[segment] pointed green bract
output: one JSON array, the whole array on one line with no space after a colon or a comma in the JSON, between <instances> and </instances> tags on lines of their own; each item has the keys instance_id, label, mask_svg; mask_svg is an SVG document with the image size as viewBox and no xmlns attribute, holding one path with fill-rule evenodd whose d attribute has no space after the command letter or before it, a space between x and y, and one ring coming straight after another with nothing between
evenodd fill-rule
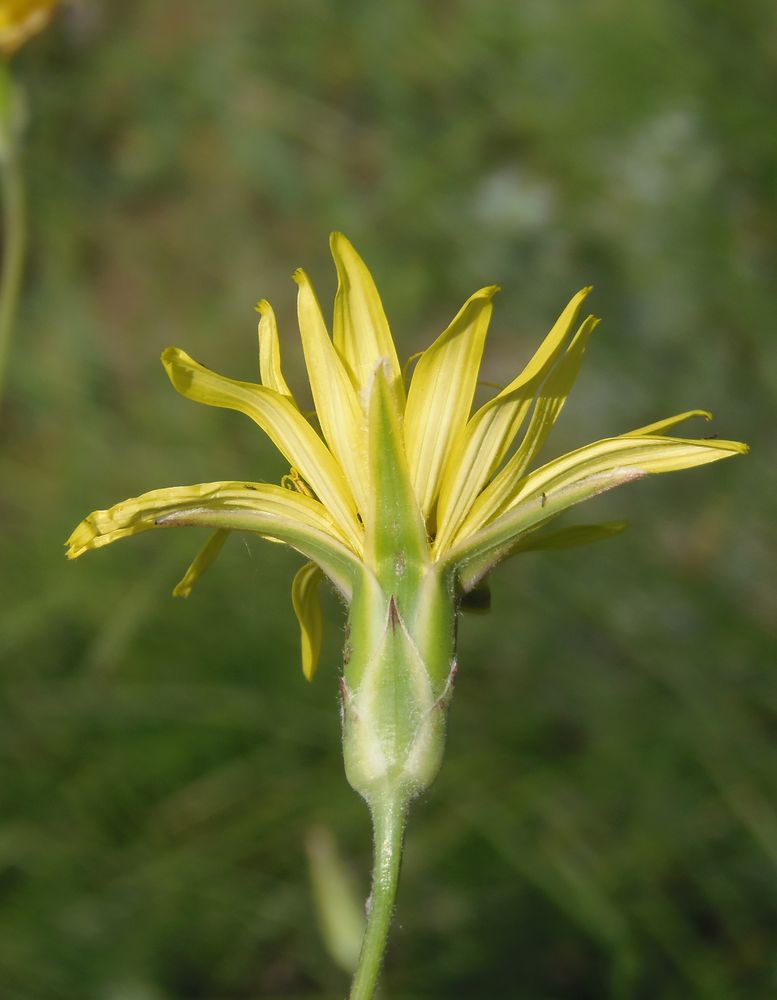
<instances>
[{"instance_id":1,"label":"pointed green bract","mask_svg":"<svg viewBox=\"0 0 777 1000\"><path fill-rule=\"evenodd\" d=\"M396 592L392 571L380 577L366 569L355 585L349 613L349 633L343 678L344 748L347 775L354 788L367 799L373 811L388 800L408 801L431 782L440 764L445 734L445 714L455 671L455 605L452 576L442 567L428 566L412 586Z\"/></svg>"},{"instance_id":2,"label":"pointed green bract","mask_svg":"<svg viewBox=\"0 0 777 1000\"><path fill-rule=\"evenodd\" d=\"M399 415L389 381L391 371L381 364L375 373L369 402L369 437L368 452L370 491L370 506L367 512L365 555L381 578L386 574L396 576L396 587L401 587L404 575L412 570L411 562L417 565L429 560L429 547L423 520L410 479Z\"/></svg>"}]
</instances>

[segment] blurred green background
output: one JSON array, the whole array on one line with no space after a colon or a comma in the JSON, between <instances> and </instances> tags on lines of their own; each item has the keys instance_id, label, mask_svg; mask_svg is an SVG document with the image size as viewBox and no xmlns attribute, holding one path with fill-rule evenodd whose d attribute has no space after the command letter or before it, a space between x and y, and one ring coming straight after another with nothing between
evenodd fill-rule
<instances>
[{"instance_id":1,"label":"blurred green background","mask_svg":"<svg viewBox=\"0 0 777 1000\"><path fill-rule=\"evenodd\" d=\"M290 271L304 264L327 303L335 290L326 233L343 228L372 267L403 356L425 347L480 284L501 284L483 376L504 384L527 359L573 291L593 282L592 309L604 319L552 444L558 451L698 405L715 411L714 432L751 442L751 456L626 488L589 505L580 520L629 519L628 533L592 549L526 556L497 571L491 616L464 619L447 758L438 782L414 809L384 985L386 998L765 998L777 995L777 722L775 537L777 238L777 16L767 0L672 0L368 2L166 0L98 4L83 0L13 60L29 96L30 257L0 429L2 576L0 580L0 989L7 1000L234 1000L343 997L347 984L321 944L305 865L304 836L313 823L329 825L365 894L370 866L368 814L342 776L336 691L343 612L330 596L324 664L312 686L303 681L288 587L299 560L281 547L235 537L187 602L169 594L202 538L186 531L153 534L67 565L61 543L86 512L156 486L245 477L277 481L286 469L254 425L237 414L194 406L171 391L157 357L175 343L218 371L256 378L255 299L268 296L279 314L288 379L304 391Z\"/></svg>"}]
</instances>

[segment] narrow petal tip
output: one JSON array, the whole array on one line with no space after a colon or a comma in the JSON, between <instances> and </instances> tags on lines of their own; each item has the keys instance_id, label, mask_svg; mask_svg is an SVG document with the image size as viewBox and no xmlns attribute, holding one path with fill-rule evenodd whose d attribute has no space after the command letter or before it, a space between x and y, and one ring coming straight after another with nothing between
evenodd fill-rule
<instances>
[{"instance_id":1,"label":"narrow petal tip","mask_svg":"<svg viewBox=\"0 0 777 1000\"><path fill-rule=\"evenodd\" d=\"M718 439L715 435L704 438L695 440L691 439L687 439L689 443L700 445L706 448L726 453L720 456L722 458L729 457L736 454L747 454L750 450L749 444L740 441L726 440Z\"/></svg>"},{"instance_id":2,"label":"narrow petal tip","mask_svg":"<svg viewBox=\"0 0 777 1000\"><path fill-rule=\"evenodd\" d=\"M170 346L162 350L161 361L163 366L171 382L175 385L176 381L175 375L180 374L180 365L181 361L192 363L192 359L185 352L178 348Z\"/></svg>"},{"instance_id":3,"label":"narrow petal tip","mask_svg":"<svg viewBox=\"0 0 777 1000\"><path fill-rule=\"evenodd\" d=\"M182 349L174 347L167 347L161 355L162 364L171 383L178 392L185 396L193 381L192 368L201 367Z\"/></svg>"},{"instance_id":4,"label":"narrow petal tip","mask_svg":"<svg viewBox=\"0 0 777 1000\"><path fill-rule=\"evenodd\" d=\"M334 254L339 246L344 246L353 249L353 246L351 242L345 234L338 230L330 232L329 241L330 249Z\"/></svg>"},{"instance_id":5,"label":"narrow petal tip","mask_svg":"<svg viewBox=\"0 0 777 1000\"><path fill-rule=\"evenodd\" d=\"M78 524L66 541L66 559L75 560L91 548L97 547L99 534L94 524L94 516L99 512L94 512Z\"/></svg>"}]
</instances>

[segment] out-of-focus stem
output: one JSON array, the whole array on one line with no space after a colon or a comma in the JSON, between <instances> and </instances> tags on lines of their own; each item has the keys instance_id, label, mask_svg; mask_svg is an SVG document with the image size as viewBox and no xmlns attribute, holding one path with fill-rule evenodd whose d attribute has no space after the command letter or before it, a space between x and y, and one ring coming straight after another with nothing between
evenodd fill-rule
<instances>
[{"instance_id":1,"label":"out-of-focus stem","mask_svg":"<svg viewBox=\"0 0 777 1000\"><path fill-rule=\"evenodd\" d=\"M2 190L3 238L0 268L0 404L3 397L10 346L22 282L26 249L26 222L24 178L19 154L12 127L6 126L6 145L0 160L0 185Z\"/></svg>"}]
</instances>

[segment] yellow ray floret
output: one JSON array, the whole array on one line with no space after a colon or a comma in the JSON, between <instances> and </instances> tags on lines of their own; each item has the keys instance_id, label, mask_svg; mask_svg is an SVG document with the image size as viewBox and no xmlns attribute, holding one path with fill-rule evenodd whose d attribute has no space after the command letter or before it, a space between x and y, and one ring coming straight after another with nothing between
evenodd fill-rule
<instances>
[{"instance_id":1,"label":"yellow ray floret","mask_svg":"<svg viewBox=\"0 0 777 1000\"><path fill-rule=\"evenodd\" d=\"M169 348L163 351L162 360L173 386L183 395L198 402L239 411L248 416L265 431L279 450L310 484L355 549L361 547L361 531L356 518L356 506L342 469L315 431L289 399L266 387L230 379L210 371L177 348Z\"/></svg>"},{"instance_id":2,"label":"yellow ray floret","mask_svg":"<svg viewBox=\"0 0 777 1000\"><path fill-rule=\"evenodd\" d=\"M281 364L280 342L275 314L268 300L262 300L257 303L256 308L260 315L260 320L258 325L259 359L260 380L263 385L294 403L293 397L282 373Z\"/></svg>"},{"instance_id":3,"label":"yellow ray floret","mask_svg":"<svg viewBox=\"0 0 777 1000\"><path fill-rule=\"evenodd\" d=\"M449 326L421 356L415 368L409 390L404 420L406 448L412 482L424 516L428 518L436 499L446 466L455 450L466 425L475 391L486 334L492 311L492 298L498 290L498 286L490 286L477 292L464 305Z\"/></svg>"},{"instance_id":4,"label":"yellow ray floret","mask_svg":"<svg viewBox=\"0 0 777 1000\"><path fill-rule=\"evenodd\" d=\"M404 404L404 391L399 361L384 309L373 280L366 266L345 236L336 232L330 237L330 245L338 276L338 288L335 298L333 322L333 343L352 379L363 407L367 409L370 387L378 364L385 364L390 389L400 407Z\"/></svg>"},{"instance_id":5,"label":"yellow ray floret","mask_svg":"<svg viewBox=\"0 0 777 1000\"><path fill-rule=\"evenodd\" d=\"M323 579L323 574L319 566L314 562L308 562L302 566L295 576L292 585L292 604L300 626L302 667L304 676L310 681L318 667L323 635L323 617L320 599L320 586Z\"/></svg>"},{"instance_id":6,"label":"yellow ray floret","mask_svg":"<svg viewBox=\"0 0 777 1000\"><path fill-rule=\"evenodd\" d=\"M366 504L366 483L364 477L365 449L365 426L364 415L355 389L327 331L320 307L308 278L302 270L297 270L293 276L298 285L298 319L304 355L317 416L325 439L332 453L337 460L360 510L364 511Z\"/></svg>"},{"instance_id":7,"label":"yellow ray floret","mask_svg":"<svg viewBox=\"0 0 777 1000\"><path fill-rule=\"evenodd\" d=\"M559 359L579 314L582 304L591 289L585 288L573 298L525 369L502 391L478 410L468 423L442 484L438 512L438 529L434 547L440 552L448 544L482 489L489 482L510 448L530 408L537 389L551 373L555 373L556 384L548 377L556 403L551 424L560 411L573 382L589 337L596 324L594 317L589 317L581 326L567 350L566 360ZM564 370L563 388L560 384L559 368ZM521 460L513 458L513 464Z\"/></svg>"},{"instance_id":8,"label":"yellow ray floret","mask_svg":"<svg viewBox=\"0 0 777 1000\"><path fill-rule=\"evenodd\" d=\"M75 530L68 542L69 557L157 527L207 526L212 532L174 591L184 597L217 556L230 530L246 530L297 549L308 561L293 579L292 602L300 624L303 668L307 678L314 674L321 646L320 582L326 575L348 602L357 588L370 588L385 578L400 588L444 579L449 594L470 592L497 561L518 552L585 544L618 534L623 523L575 526L534 534L565 510L604 491L642 477L717 461L748 450L738 441L673 438L667 433L684 420L711 417L705 410L691 410L582 447L538 467L538 459L572 389L597 319L580 315L590 287L573 296L525 368L473 414L472 408L496 286L485 287L468 299L445 331L420 355L407 391L387 317L371 274L348 240L335 232L330 244L338 279L331 337L312 285L303 270L295 273L299 330L315 411L312 421L301 411L282 372L280 339L275 314L266 299L258 302L259 382L243 382L214 373L177 348L168 348L161 358L173 386L187 399L244 413L266 433L290 465L280 484L220 482L152 491L89 515Z\"/></svg>"}]
</instances>

